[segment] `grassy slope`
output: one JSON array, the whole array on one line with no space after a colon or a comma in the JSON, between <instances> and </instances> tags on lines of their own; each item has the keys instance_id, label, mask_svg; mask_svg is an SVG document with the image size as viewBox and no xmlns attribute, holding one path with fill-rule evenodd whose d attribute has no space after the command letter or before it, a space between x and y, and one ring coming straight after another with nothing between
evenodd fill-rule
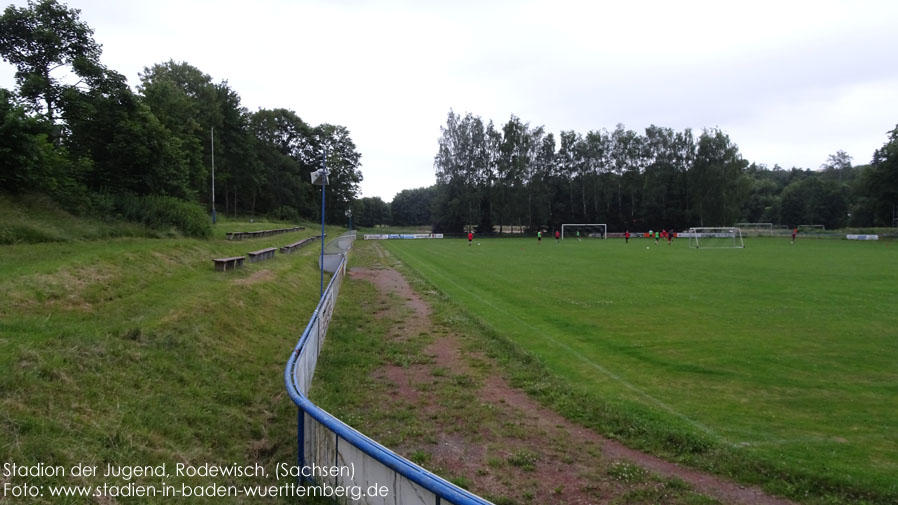
<instances>
[{"instance_id":1,"label":"grassy slope","mask_svg":"<svg viewBox=\"0 0 898 505\"><path fill-rule=\"evenodd\" d=\"M0 356L0 461L22 464L92 464L143 465L182 462L198 464L270 464L295 461L295 409L284 392L282 366L317 303L319 283L315 247L227 273L214 272L210 259L285 244L316 233L310 230L241 242L222 241L225 231L288 226L230 222L218 227L215 240L129 238L97 241L0 246ZM155 503L158 499L129 499L128 503ZM205 486L210 479L199 479L188 483ZM78 479L60 479L58 483L78 484ZM229 503L254 502L230 498Z\"/></svg>"},{"instance_id":2,"label":"grassy slope","mask_svg":"<svg viewBox=\"0 0 898 505\"><path fill-rule=\"evenodd\" d=\"M898 325L892 294L898 279L896 244L825 241L751 240L746 250L694 251L683 242L646 249L639 240L626 246L619 240L535 244L533 240L482 240L483 247L468 247L461 241L400 241L388 243L391 250L483 323L486 330L535 355L579 401L555 397L532 377L527 385L569 415L637 445L701 466L766 484L769 489L798 498L809 493L815 502L838 496L849 501L866 498L884 503L898 496L893 476L898 474L898 420L895 329Z\"/></svg>"},{"instance_id":3,"label":"grassy slope","mask_svg":"<svg viewBox=\"0 0 898 505\"><path fill-rule=\"evenodd\" d=\"M160 231L150 230L137 224L117 220L101 221L94 219L80 219L62 210L46 196L34 195L14 197L0 193L0 244L55 242L62 242L74 240L92 240L119 237L146 237L163 235Z\"/></svg>"}]
</instances>

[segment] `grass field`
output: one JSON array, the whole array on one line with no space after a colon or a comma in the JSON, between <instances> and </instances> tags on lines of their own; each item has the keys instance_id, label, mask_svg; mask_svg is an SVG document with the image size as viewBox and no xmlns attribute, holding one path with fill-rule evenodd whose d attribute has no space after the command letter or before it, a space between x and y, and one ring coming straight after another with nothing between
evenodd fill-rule
<instances>
[{"instance_id":1,"label":"grass field","mask_svg":"<svg viewBox=\"0 0 898 505\"><path fill-rule=\"evenodd\" d=\"M763 485L769 490L811 503L893 503L898 497L898 322L894 299L898 282L898 246L895 242L799 241L747 238L745 250L693 250L683 241L655 246L644 240L592 240L536 243L533 239L492 239L471 247L463 240L387 241L390 250L467 313L479 318L485 332L537 359L507 361L518 384L569 417L634 445L699 467Z\"/></svg>"},{"instance_id":2,"label":"grass field","mask_svg":"<svg viewBox=\"0 0 898 505\"><path fill-rule=\"evenodd\" d=\"M65 215L71 223L62 242L0 246L0 463L27 465L126 465L193 464L261 464L271 470L276 463L296 461L296 409L285 394L282 367L319 299L319 274L315 246L231 272L214 272L211 259L290 243L321 232L316 228L264 238L233 242L224 240L225 232L286 227L287 223L221 222L211 240L135 237L91 241L100 225ZM130 498L120 503L258 503L258 498ZM119 503L116 499L30 497L16 499L0 495L0 503ZM26 478L34 485L128 484L120 479L67 478ZM273 479L222 479L220 484L273 484ZM213 479L171 479L168 484L208 485ZM23 479L4 477L0 465L0 483L22 484ZM160 485L158 478L135 478L137 484ZM271 503L297 503L286 498Z\"/></svg>"}]
</instances>

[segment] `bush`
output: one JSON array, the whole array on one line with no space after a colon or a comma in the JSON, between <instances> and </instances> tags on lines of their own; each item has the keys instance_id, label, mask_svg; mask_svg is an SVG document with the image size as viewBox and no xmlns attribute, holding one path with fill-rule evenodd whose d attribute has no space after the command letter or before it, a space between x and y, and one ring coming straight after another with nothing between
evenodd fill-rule
<instances>
[{"instance_id":1,"label":"bush","mask_svg":"<svg viewBox=\"0 0 898 505\"><path fill-rule=\"evenodd\" d=\"M275 220L298 223L300 219L298 211L294 208L290 206L280 206L271 212L270 217Z\"/></svg>"},{"instance_id":2,"label":"bush","mask_svg":"<svg viewBox=\"0 0 898 505\"><path fill-rule=\"evenodd\" d=\"M189 237L208 238L212 236L210 218L199 204L178 199L174 197L158 195L139 196L131 194L121 194L112 197L114 211L125 219L140 223L150 228L161 229L173 227ZM102 208L108 205L110 197L104 197L94 200L98 207Z\"/></svg>"}]
</instances>

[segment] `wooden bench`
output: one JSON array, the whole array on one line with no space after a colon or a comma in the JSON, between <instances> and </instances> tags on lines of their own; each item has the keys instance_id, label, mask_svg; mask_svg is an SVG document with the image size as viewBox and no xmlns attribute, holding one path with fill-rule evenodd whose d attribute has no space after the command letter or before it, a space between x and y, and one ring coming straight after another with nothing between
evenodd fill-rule
<instances>
[{"instance_id":1,"label":"wooden bench","mask_svg":"<svg viewBox=\"0 0 898 505\"><path fill-rule=\"evenodd\" d=\"M249 257L249 261L252 263L261 261L273 258L276 250L276 248L271 247L247 253Z\"/></svg>"},{"instance_id":2,"label":"wooden bench","mask_svg":"<svg viewBox=\"0 0 898 505\"><path fill-rule=\"evenodd\" d=\"M216 271L224 271L231 270L242 267L245 259L244 255L238 257L234 257L214 259L213 260Z\"/></svg>"},{"instance_id":3,"label":"wooden bench","mask_svg":"<svg viewBox=\"0 0 898 505\"><path fill-rule=\"evenodd\" d=\"M227 240L240 240L244 238L252 238L265 237L277 234L293 232L306 229L303 227L293 227L289 228L256 231L238 232L226 232Z\"/></svg>"},{"instance_id":4,"label":"wooden bench","mask_svg":"<svg viewBox=\"0 0 898 505\"><path fill-rule=\"evenodd\" d=\"M315 237L310 237L297 242L280 247L280 254L286 254L291 253L300 248L315 240Z\"/></svg>"},{"instance_id":5,"label":"wooden bench","mask_svg":"<svg viewBox=\"0 0 898 505\"><path fill-rule=\"evenodd\" d=\"M279 252L282 254L288 254L299 248L303 245L304 241L294 243L279 247Z\"/></svg>"}]
</instances>

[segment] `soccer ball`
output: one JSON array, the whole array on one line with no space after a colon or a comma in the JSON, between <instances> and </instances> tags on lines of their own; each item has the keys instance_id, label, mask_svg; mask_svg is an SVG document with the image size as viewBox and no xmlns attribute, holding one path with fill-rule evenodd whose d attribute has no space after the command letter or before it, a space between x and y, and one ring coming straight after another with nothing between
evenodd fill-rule
<instances>
[{"instance_id":1,"label":"soccer ball","mask_svg":"<svg viewBox=\"0 0 898 505\"><path fill-rule=\"evenodd\" d=\"M647 250L651 248L649 246L648 245L646 248Z\"/></svg>"},{"instance_id":2,"label":"soccer ball","mask_svg":"<svg viewBox=\"0 0 898 505\"><path fill-rule=\"evenodd\" d=\"M482 244L478 243L476 244L479 246Z\"/></svg>"}]
</instances>

